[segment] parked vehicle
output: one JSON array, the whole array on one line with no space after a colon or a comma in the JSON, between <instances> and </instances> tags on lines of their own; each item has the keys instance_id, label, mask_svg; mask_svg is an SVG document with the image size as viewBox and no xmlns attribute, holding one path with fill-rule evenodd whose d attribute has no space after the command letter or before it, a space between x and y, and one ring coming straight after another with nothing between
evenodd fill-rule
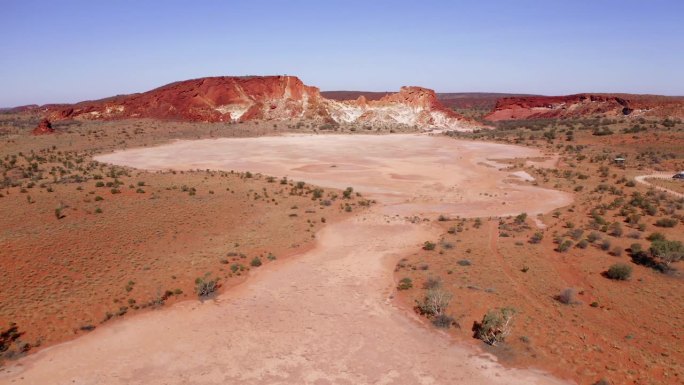
<instances>
[{"instance_id":1,"label":"parked vehicle","mask_svg":"<svg viewBox=\"0 0 684 385\"><path fill-rule=\"evenodd\" d=\"M675 179L680 179L684 180L684 171L680 172L676 174L671 178Z\"/></svg>"}]
</instances>

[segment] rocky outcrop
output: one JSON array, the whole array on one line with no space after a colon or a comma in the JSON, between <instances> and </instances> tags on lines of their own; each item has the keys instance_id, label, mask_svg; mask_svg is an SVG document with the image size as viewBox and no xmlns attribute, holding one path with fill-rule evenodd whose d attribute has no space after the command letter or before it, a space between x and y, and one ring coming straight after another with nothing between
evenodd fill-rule
<instances>
[{"instance_id":1,"label":"rocky outcrop","mask_svg":"<svg viewBox=\"0 0 684 385\"><path fill-rule=\"evenodd\" d=\"M51 122L47 119L42 119L37 126L32 132L33 135L42 135L51 134L55 132L54 128L52 127Z\"/></svg>"},{"instance_id":2,"label":"rocky outcrop","mask_svg":"<svg viewBox=\"0 0 684 385\"><path fill-rule=\"evenodd\" d=\"M492 112L484 118L491 121L529 119L587 118L592 117L643 117L666 118L671 117L680 118L684 117L684 98L650 95L608 94L576 94L578 95L557 96L508 97L500 99Z\"/></svg>"},{"instance_id":3,"label":"rocky outcrop","mask_svg":"<svg viewBox=\"0 0 684 385\"><path fill-rule=\"evenodd\" d=\"M476 124L444 106L438 99L434 91L420 87L402 87L400 92L386 95L376 100L367 101L364 95L353 101L338 101L328 100L329 112L334 121L345 123L353 123L414 126L433 129L456 130L464 131L473 129Z\"/></svg>"},{"instance_id":4,"label":"rocky outcrop","mask_svg":"<svg viewBox=\"0 0 684 385\"><path fill-rule=\"evenodd\" d=\"M251 76L247 77L211 77L173 83L144 93L120 96L48 109L48 117L53 120L72 119L106 119L147 118L211 122L235 122L281 120L296 120L344 124L360 123L374 125L381 124L385 125L398 124L431 128L470 130L472 123L441 104L433 91L419 87L403 87L399 93L386 95L377 100L368 101L365 97L341 101L324 98L316 87L307 86L295 76L269 76L261 77Z\"/></svg>"}]
</instances>

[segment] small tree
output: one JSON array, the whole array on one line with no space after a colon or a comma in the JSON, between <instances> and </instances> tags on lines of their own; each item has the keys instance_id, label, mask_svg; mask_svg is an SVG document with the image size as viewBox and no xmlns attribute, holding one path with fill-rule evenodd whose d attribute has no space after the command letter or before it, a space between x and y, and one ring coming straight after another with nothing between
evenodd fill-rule
<instances>
[{"instance_id":1,"label":"small tree","mask_svg":"<svg viewBox=\"0 0 684 385\"><path fill-rule=\"evenodd\" d=\"M195 281L195 290L199 298L202 299L207 298L213 294L218 288L218 278L211 280L206 274L205 277L198 277Z\"/></svg>"},{"instance_id":2,"label":"small tree","mask_svg":"<svg viewBox=\"0 0 684 385\"><path fill-rule=\"evenodd\" d=\"M443 290L436 288L427 290L425 298L417 303L420 313L430 317L434 317L445 314L448 306L452 298L451 294Z\"/></svg>"},{"instance_id":3,"label":"small tree","mask_svg":"<svg viewBox=\"0 0 684 385\"><path fill-rule=\"evenodd\" d=\"M506 337L510 334L515 310L511 308L502 308L488 311L484 316L481 322L474 322L473 327L474 337L479 339L490 345L495 345L500 342L504 341Z\"/></svg>"}]
</instances>

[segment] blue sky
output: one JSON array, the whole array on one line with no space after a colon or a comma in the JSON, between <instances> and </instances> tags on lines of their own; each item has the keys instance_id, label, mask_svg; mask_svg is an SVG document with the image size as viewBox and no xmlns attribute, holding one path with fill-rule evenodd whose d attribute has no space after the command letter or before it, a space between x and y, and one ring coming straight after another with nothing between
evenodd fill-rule
<instances>
[{"instance_id":1,"label":"blue sky","mask_svg":"<svg viewBox=\"0 0 684 385\"><path fill-rule=\"evenodd\" d=\"M0 0L0 106L78 101L147 90L174 81L206 76L286 74L299 76L305 83L327 90L396 90L403 85L420 85L444 92L480 91L561 94L584 92L621 92L684 95L684 0L597 0L405 1L397 0L239 1L60 1Z\"/></svg>"}]
</instances>

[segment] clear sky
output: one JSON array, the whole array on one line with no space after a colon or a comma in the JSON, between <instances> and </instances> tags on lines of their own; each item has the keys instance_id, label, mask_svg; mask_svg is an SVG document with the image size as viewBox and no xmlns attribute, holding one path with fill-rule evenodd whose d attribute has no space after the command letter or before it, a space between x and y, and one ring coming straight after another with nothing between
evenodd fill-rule
<instances>
[{"instance_id":1,"label":"clear sky","mask_svg":"<svg viewBox=\"0 0 684 385\"><path fill-rule=\"evenodd\" d=\"M582 92L621 92L684 95L684 0L596 0L404 1L400 0L232 1L183 1L169 0L65 1L0 0L0 106L78 101L147 90L174 81L207 76L288 74L298 76L306 83L327 90L396 90L403 85L420 85L443 92L469 91L562 94Z\"/></svg>"}]
</instances>

